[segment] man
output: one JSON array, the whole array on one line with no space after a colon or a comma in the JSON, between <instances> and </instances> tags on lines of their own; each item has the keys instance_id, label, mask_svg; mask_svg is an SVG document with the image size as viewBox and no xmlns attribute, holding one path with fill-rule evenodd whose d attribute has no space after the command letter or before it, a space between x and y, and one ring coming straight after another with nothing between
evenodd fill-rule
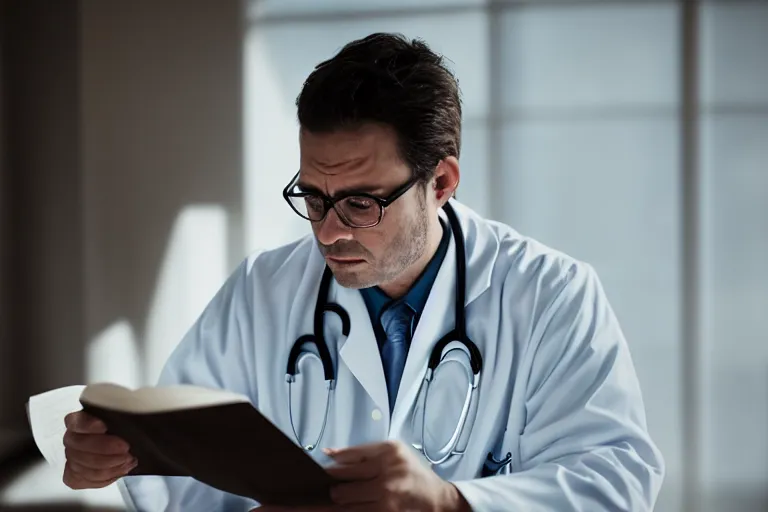
<instances>
[{"instance_id":1,"label":"man","mask_svg":"<svg viewBox=\"0 0 768 512\"><path fill-rule=\"evenodd\" d=\"M425 44L389 34L375 34L347 45L333 58L317 66L304 85L297 102L300 131L300 171L286 188L285 197L294 211L310 221L314 235L247 259L225 284L167 362L160 384L189 383L241 392L286 433L295 426L284 379L286 359L295 340L312 327L318 284L326 266L334 273L330 298L350 314L349 337L327 336L336 360L336 389L321 447L332 462L326 470L340 481L332 490L333 510L507 510L651 511L663 478L663 461L646 430L642 398L625 340L592 268L501 225L484 219L451 198L459 183L461 107L457 81ZM126 442L105 434L104 424L80 412L67 416L65 483L74 488L102 487L119 479L128 503L140 510L249 510L258 503L220 492L188 478L125 477L135 463ZM457 447L439 462L427 441L450 438L471 377L447 368L428 390L434 409L421 400L427 361L438 339L462 325L479 353L463 356L478 368L470 427L460 430ZM315 427L325 417L309 411L314 400L295 413ZM447 216L448 210L457 214L459 231ZM456 276L460 266L466 266L465 284ZM454 300L463 301L464 310L454 310Z\"/></svg>"}]
</instances>

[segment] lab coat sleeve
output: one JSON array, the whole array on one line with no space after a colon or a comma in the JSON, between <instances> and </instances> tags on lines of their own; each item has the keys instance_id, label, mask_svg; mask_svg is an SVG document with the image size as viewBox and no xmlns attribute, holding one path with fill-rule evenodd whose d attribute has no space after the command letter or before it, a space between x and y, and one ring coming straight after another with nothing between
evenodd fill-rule
<instances>
[{"instance_id":1,"label":"lab coat sleeve","mask_svg":"<svg viewBox=\"0 0 768 512\"><path fill-rule=\"evenodd\" d=\"M190 384L213 388L220 388L255 397L253 366L251 294L252 282L250 278L251 260L242 263L218 292L167 360L158 382L159 385ZM259 505L255 501L222 492L190 478L180 477L134 476L121 479L118 483L121 493L128 509L143 512L202 510L248 511Z\"/></svg>"},{"instance_id":2,"label":"lab coat sleeve","mask_svg":"<svg viewBox=\"0 0 768 512\"><path fill-rule=\"evenodd\" d=\"M508 474L455 483L474 511L534 512L538 511L585 512L649 511L653 509L663 479L664 461L647 432L644 407L638 382L626 341L594 270L580 262L570 269L555 297L541 315L533 330L528 353L523 356L529 371L527 379L516 384L525 388L525 422L517 446L507 448L517 452L516 467Z\"/></svg>"}]
</instances>

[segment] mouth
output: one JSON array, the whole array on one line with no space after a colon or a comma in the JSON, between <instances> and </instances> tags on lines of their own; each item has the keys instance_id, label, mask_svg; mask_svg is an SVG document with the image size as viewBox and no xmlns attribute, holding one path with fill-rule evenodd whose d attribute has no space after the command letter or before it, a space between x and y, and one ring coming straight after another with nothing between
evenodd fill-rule
<instances>
[{"instance_id":1,"label":"mouth","mask_svg":"<svg viewBox=\"0 0 768 512\"><path fill-rule=\"evenodd\" d=\"M357 264L365 262L365 260L360 258L340 257L326 256L327 261L334 263L338 265L350 265Z\"/></svg>"}]
</instances>

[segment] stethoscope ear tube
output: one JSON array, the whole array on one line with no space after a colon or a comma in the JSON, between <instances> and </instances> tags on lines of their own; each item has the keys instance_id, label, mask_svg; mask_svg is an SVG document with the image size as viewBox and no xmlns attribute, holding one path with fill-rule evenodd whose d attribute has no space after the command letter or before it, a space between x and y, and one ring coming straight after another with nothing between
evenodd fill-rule
<instances>
[{"instance_id":1,"label":"stethoscope ear tube","mask_svg":"<svg viewBox=\"0 0 768 512\"><path fill-rule=\"evenodd\" d=\"M463 344L469 352L470 356L470 365L473 373L476 377L482 369L482 359L480 355L479 350L475 344L465 335L462 339L458 330L453 330L447 334L436 343L430 355L428 363L428 370L434 372L438 366L443 356L443 351L447 345L454 341Z\"/></svg>"},{"instance_id":2,"label":"stethoscope ear tube","mask_svg":"<svg viewBox=\"0 0 768 512\"><path fill-rule=\"evenodd\" d=\"M339 305L335 303L329 303L325 305L325 312L333 312L337 314L340 318L342 322L342 333L345 337L349 336L351 329L351 321L349 316L347 312Z\"/></svg>"},{"instance_id":3,"label":"stethoscope ear tube","mask_svg":"<svg viewBox=\"0 0 768 512\"><path fill-rule=\"evenodd\" d=\"M456 270L457 274L456 285L455 316L455 330L458 331L460 340L466 338L466 324L464 311L466 300L466 264L465 245L462 230L457 216L451 204L447 202L443 208L448 218L454 238L456 254Z\"/></svg>"},{"instance_id":4,"label":"stethoscope ear tube","mask_svg":"<svg viewBox=\"0 0 768 512\"><path fill-rule=\"evenodd\" d=\"M332 277L332 271L326 265L321 282L314 314L314 335L313 339L318 351L323 367L325 381L331 381L335 379L334 367L328 346L325 340L323 325L324 316L326 309L323 305L327 298ZM339 309L343 312L342 319L343 325L349 326L349 317L343 309L334 304ZM326 305L331 307L331 304Z\"/></svg>"},{"instance_id":5,"label":"stethoscope ear tube","mask_svg":"<svg viewBox=\"0 0 768 512\"><path fill-rule=\"evenodd\" d=\"M296 366L298 361L298 359L302 352L303 345L310 342L314 344L314 335L310 334L305 334L296 341L292 347L288 358L286 372L287 377L293 380L297 372Z\"/></svg>"},{"instance_id":6,"label":"stethoscope ear tube","mask_svg":"<svg viewBox=\"0 0 768 512\"><path fill-rule=\"evenodd\" d=\"M348 336L351 330L351 322L348 314L340 305L333 303L324 303L329 291L332 275L330 268L326 266L322 277L313 319L314 325L314 333L301 336L293 345L289 354L286 371L287 379L293 379L297 372L296 365L306 343L313 343L316 347L323 367L324 379L328 382L333 382L335 378L334 367L328 346L324 339L323 316L326 312L334 312L339 316L342 322L342 331L344 336Z\"/></svg>"},{"instance_id":7,"label":"stethoscope ear tube","mask_svg":"<svg viewBox=\"0 0 768 512\"><path fill-rule=\"evenodd\" d=\"M430 356L429 367L432 370L436 369L442 356L442 350L452 341L457 341L463 344L470 352L470 362L474 375L477 376L482 369L482 356L476 344L467 336L465 311L466 295L466 259L465 242L459 220L451 204L447 202L443 208L448 218L454 238L456 254L456 290L455 313L455 325L454 330L450 332L437 343Z\"/></svg>"}]
</instances>

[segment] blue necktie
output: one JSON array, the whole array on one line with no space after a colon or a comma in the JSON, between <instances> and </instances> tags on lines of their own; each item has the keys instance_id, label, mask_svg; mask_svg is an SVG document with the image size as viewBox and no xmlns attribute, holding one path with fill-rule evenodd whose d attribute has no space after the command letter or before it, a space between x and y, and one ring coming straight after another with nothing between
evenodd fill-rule
<instances>
[{"instance_id":1,"label":"blue necktie","mask_svg":"<svg viewBox=\"0 0 768 512\"><path fill-rule=\"evenodd\" d=\"M390 412L393 410L408 351L410 339L411 322L413 317L413 311L404 301L389 308L382 314L381 319L382 326L386 334L386 339L381 350L381 356L389 397Z\"/></svg>"}]
</instances>

